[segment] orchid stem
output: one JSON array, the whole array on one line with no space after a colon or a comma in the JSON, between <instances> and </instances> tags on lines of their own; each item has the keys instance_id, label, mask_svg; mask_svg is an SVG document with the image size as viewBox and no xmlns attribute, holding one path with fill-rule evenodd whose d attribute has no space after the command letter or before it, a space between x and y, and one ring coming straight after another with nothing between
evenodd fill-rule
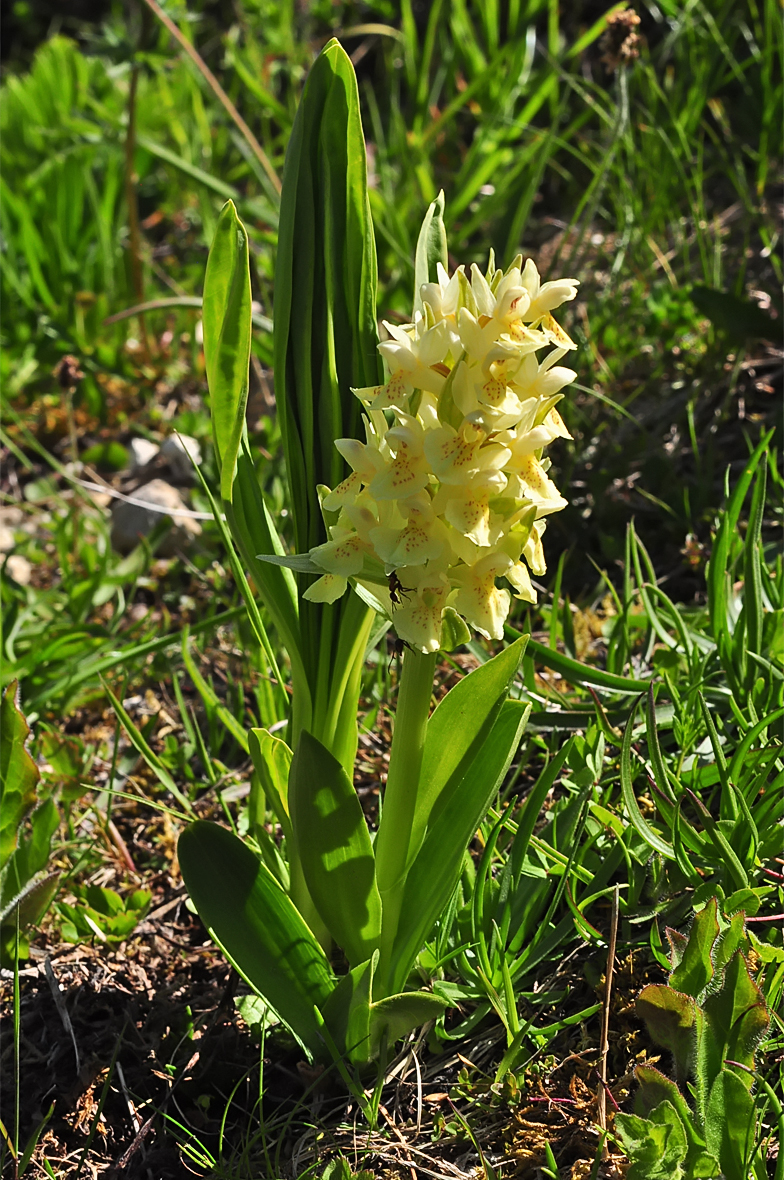
<instances>
[{"instance_id":1,"label":"orchid stem","mask_svg":"<svg viewBox=\"0 0 784 1180\"><path fill-rule=\"evenodd\" d=\"M405 876L412 856L411 839L416 810L429 709L432 693L437 653L425 654L409 649L404 654L387 783L384 798L382 817L375 845L377 883L383 904L383 919L381 945L382 960L387 963L397 930Z\"/></svg>"}]
</instances>

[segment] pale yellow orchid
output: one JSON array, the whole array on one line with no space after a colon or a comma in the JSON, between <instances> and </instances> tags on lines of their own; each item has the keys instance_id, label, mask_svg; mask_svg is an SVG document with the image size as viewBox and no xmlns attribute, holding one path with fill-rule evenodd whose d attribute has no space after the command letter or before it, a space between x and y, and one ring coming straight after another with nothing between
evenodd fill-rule
<instances>
[{"instance_id":1,"label":"pale yellow orchid","mask_svg":"<svg viewBox=\"0 0 784 1180\"><path fill-rule=\"evenodd\" d=\"M436 282L421 286L422 309L407 326L386 325L390 338L379 346L389 370L387 385L354 390L364 405L366 442L342 438L335 445L353 470L334 490L321 490L329 540L309 553L314 565L325 572L305 593L310 600L332 602L354 582L390 615L399 636L422 653L438 650L444 609L450 606L486 638L501 639L513 595L496 581L504 577L518 600L536 602L531 574L540 576L546 571L542 539L548 516L567 505L549 474L542 452L554 439L571 437L555 407L576 373L558 363L574 345L553 318L552 310L576 295L577 281L570 279L542 283L535 265L518 257L505 273L496 269L492 259L486 273L459 267L451 277L439 264ZM543 361L536 353L555 344Z\"/></svg>"}]
</instances>

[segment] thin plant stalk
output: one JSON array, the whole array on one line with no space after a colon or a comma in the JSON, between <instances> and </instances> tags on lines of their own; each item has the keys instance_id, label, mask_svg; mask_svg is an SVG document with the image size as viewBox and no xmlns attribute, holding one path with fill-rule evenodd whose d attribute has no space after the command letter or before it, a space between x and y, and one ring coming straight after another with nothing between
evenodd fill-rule
<instances>
[{"instance_id":1,"label":"thin plant stalk","mask_svg":"<svg viewBox=\"0 0 784 1180\"><path fill-rule=\"evenodd\" d=\"M125 183L129 233L129 266L132 285L137 304L144 304L144 282L141 255L141 239L134 162L136 139L136 101L138 85L139 63L134 61L131 68L128 102L128 118L125 145ZM145 318L143 312L139 312L138 319L145 354L149 356L150 350Z\"/></svg>"},{"instance_id":2,"label":"thin plant stalk","mask_svg":"<svg viewBox=\"0 0 784 1180\"><path fill-rule=\"evenodd\" d=\"M410 855L410 844L416 808L430 702L432 694L437 652L425 654L409 648L404 654L382 819L376 843L377 880L384 907L384 924L380 951L383 960L390 951L397 929L402 894L401 887Z\"/></svg>"}]
</instances>

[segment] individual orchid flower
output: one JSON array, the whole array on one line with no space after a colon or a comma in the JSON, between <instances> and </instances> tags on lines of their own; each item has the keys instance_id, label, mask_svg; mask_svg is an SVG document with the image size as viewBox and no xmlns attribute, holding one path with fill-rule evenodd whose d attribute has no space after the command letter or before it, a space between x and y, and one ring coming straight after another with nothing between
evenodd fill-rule
<instances>
[{"instance_id":1,"label":"individual orchid flower","mask_svg":"<svg viewBox=\"0 0 784 1180\"><path fill-rule=\"evenodd\" d=\"M521 274L521 283L529 295L529 303L523 318L528 322L538 322L548 313L557 308L563 303L574 299L577 292L578 280L566 279L542 283L534 261L529 257Z\"/></svg>"}]
</instances>

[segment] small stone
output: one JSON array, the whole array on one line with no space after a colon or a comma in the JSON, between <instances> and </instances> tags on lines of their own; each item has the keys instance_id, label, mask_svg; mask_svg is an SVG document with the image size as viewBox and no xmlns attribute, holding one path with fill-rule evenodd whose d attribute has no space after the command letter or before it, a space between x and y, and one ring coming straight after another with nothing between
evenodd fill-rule
<instances>
[{"instance_id":1,"label":"small stone","mask_svg":"<svg viewBox=\"0 0 784 1180\"><path fill-rule=\"evenodd\" d=\"M30 583L33 567L31 563L24 557L18 554L14 554L9 556L6 560L4 568L6 575L9 576L21 586L25 586Z\"/></svg>"},{"instance_id":2,"label":"small stone","mask_svg":"<svg viewBox=\"0 0 784 1180\"><path fill-rule=\"evenodd\" d=\"M200 465L202 460L200 444L196 439L190 436L179 434L173 434L166 438L161 447L161 454L168 464L173 477L180 482L191 482L194 477L193 465Z\"/></svg>"},{"instance_id":3,"label":"small stone","mask_svg":"<svg viewBox=\"0 0 784 1180\"><path fill-rule=\"evenodd\" d=\"M133 494L133 500L144 503L130 503L124 500L115 501L112 511L112 545L120 553L129 553L139 542L140 538L148 536L165 515L170 515L172 524L168 534L162 539L156 553L161 557L171 556L177 549L186 545L203 531L198 521L188 516L174 515L186 508L177 489L160 479L155 479L137 489Z\"/></svg>"},{"instance_id":4,"label":"small stone","mask_svg":"<svg viewBox=\"0 0 784 1180\"><path fill-rule=\"evenodd\" d=\"M0 510L0 552L6 552L14 548L15 543L14 530L21 525L24 515L21 509L13 506L3 506Z\"/></svg>"},{"instance_id":5,"label":"small stone","mask_svg":"<svg viewBox=\"0 0 784 1180\"><path fill-rule=\"evenodd\" d=\"M148 465L158 454L160 450L159 446L150 440L142 437L134 437L129 444L129 448L131 455L131 471L136 471Z\"/></svg>"}]
</instances>

